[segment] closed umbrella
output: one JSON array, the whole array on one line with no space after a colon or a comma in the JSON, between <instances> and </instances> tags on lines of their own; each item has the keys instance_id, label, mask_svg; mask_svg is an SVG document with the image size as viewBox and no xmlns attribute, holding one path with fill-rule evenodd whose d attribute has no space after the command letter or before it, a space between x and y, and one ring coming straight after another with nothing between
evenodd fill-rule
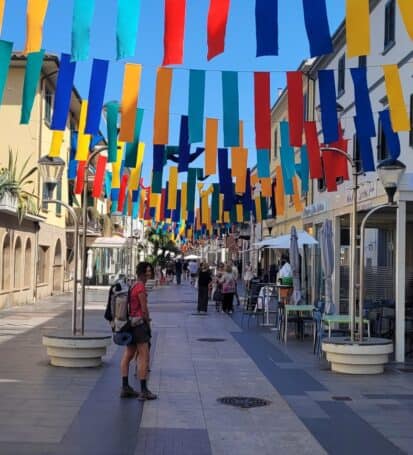
<instances>
[{"instance_id":1,"label":"closed umbrella","mask_svg":"<svg viewBox=\"0 0 413 455\"><path fill-rule=\"evenodd\" d=\"M335 314L335 305L333 301L332 288L332 276L334 269L334 250L333 239L332 224L331 220L327 219L326 218L321 229L320 243L321 251L321 263L324 277L325 289L325 314Z\"/></svg>"},{"instance_id":2,"label":"closed umbrella","mask_svg":"<svg viewBox=\"0 0 413 455\"><path fill-rule=\"evenodd\" d=\"M89 249L87 252L87 259L86 274L86 278L91 279L93 278L93 253L92 249Z\"/></svg>"},{"instance_id":3,"label":"closed umbrella","mask_svg":"<svg viewBox=\"0 0 413 455\"><path fill-rule=\"evenodd\" d=\"M296 228L293 226L291 229L291 235L289 252L291 269L292 269L293 285L293 301L296 305L301 299L301 293L300 270L300 260L298 242L298 238Z\"/></svg>"}]
</instances>

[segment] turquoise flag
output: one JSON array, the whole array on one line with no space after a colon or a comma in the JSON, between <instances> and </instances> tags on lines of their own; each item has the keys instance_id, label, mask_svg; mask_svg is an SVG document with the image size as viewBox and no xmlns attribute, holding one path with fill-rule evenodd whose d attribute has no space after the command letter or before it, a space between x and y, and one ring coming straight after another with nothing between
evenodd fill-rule
<instances>
[{"instance_id":1,"label":"turquoise flag","mask_svg":"<svg viewBox=\"0 0 413 455\"><path fill-rule=\"evenodd\" d=\"M74 0L72 23L71 57L73 61L87 60L89 55L90 39L90 30L94 12L95 0Z\"/></svg>"},{"instance_id":2,"label":"turquoise flag","mask_svg":"<svg viewBox=\"0 0 413 455\"><path fill-rule=\"evenodd\" d=\"M0 105L1 105L8 74L11 57L12 53L13 43L8 41L0 40Z\"/></svg>"},{"instance_id":3,"label":"turquoise flag","mask_svg":"<svg viewBox=\"0 0 413 455\"><path fill-rule=\"evenodd\" d=\"M196 179L197 171L195 168L190 168L188 169L187 180L187 193L186 210L189 212L194 212L195 200Z\"/></svg>"},{"instance_id":4,"label":"turquoise flag","mask_svg":"<svg viewBox=\"0 0 413 455\"><path fill-rule=\"evenodd\" d=\"M238 86L238 76L237 72L229 71L223 71L222 74L223 109L224 146L225 147L239 147L239 109Z\"/></svg>"},{"instance_id":5,"label":"turquoise flag","mask_svg":"<svg viewBox=\"0 0 413 455\"><path fill-rule=\"evenodd\" d=\"M141 0L118 0L117 23L116 35L117 41L117 60L124 58L135 56L136 41L141 7Z\"/></svg>"},{"instance_id":6,"label":"turquoise flag","mask_svg":"<svg viewBox=\"0 0 413 455\"><path fill-rule=\"evenodd\" d=\"M24 80L22 102L21 115L20 124L28 124L29 122L37 87L40 78L44 55L45 52L43 48L41 51L28 54Z\"/></svg>"},{"instance_id":7,"label":"turquoise flag","mask_svg":"<svg viewBox=\"0 0 413 455\"><path fill-rule=\"evenodd\" d=\"M162 190L163 171L153 171L152 176L151 192L155 194L161 194Z\"/></svg>"},{"instance_id":8,"label":"turquoise flag","mask_svg":"<svg viewBox=\"0 0 413 455\"><path fill-rule=\"evenodd\" d=\"M107 127L108 149L108 163L116 162L117 158L117 145L118 131L117 122L118 118L119 106L117 102L111 101L106 104L106 119Z\"/></svg>"},{"instance_id":9,"label":"turquoise flag","mask_svg":"<svg viewBox=\"0 0 413 455\"><path fill-rule=\"evenodd\" d=\"M267 149L257 149L257 174L258 178L269 178L270 176L270 151Z\"/></svg>"},{"instance_id":10,"label":"turquoise flag","mask_svg":"<svg viewBox=\"0 0 413 455\"><path fill-rule=\"evenodd\" d=\"M283 178L284 186L284 191L286 195L293 195L294 193L293 183L292 179L296 174L294 150L290 145L288 121L281 121L280 124L281 141L280 154L281 166Z\"/></svg>"},{"instance_id":11,"label":"turquoise flag","mask_svg":"<svg viewBox=\"0 0 413 455\"><path fill-rule=\"evenodd\" d=\"M137 109L137 112L135 124L135 128L134 141L126 144L125 162L125 166L133 169L136 165L138 149L143 118L144 113L144 109Z\"/></svg>"},{"instance_id":12,"label":"turquoise flag","mask_svg":"<svg viewBox=\"0 0 413 455\"><path fill-rule=\"evenodd\" d=\"M205 71L201 70L190 70L189 83L189 101L188 105L189 139L190 144L191 143L203 142L203 127L204 115L205 93Z\"/></svg>"}]
</instances>

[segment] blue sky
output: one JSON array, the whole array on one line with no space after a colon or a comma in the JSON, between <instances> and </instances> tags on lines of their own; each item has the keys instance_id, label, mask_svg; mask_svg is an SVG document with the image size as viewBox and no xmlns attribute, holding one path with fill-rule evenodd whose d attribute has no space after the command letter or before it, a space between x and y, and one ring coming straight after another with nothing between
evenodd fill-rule
<instances>
[{"instance_id":1,"label":"blue sky","mask_svg":"<svg viewBox=\"0 0 413 455\"><path fill-rule=\"evenodd\" d=\"M275 101L278 89L285 86L285 70L295 70L304 58L310 55L303 17L302 0L279 0L279 57L255 57L255 24L253 0L232 0L228 22L225 53L207 63L206 26L209 0L187 0L184 63L174 71L170 115L169 141L171 145L178 143L180 115L187 113L189 68L206 69L206 116L222 119L222 103L220 70L239 71L240 118L244 120L245 145L249 148L249 165L255 165L253 93L253 70L271 71L271 102ZM143 69L139 106L145 110L141 141L146 143L144 176L147 183L152 165L152 134L156 68L161 64L163 56L163 44L164 0L141 0L142 4L135 58L116 62L116 0L95 0L95 11L91 34L90 59L77 65L75 84L82 97L87 98L88 94L91 62L93 57L111 60L105 101L120 99L122 86L124 62L142 63ZM71 29L73 0L50 0L44 28L43 47L50 53L70 52ZM14 41L14 50L20 50L24 47L26 20L25 13L27 0L7 0L1 39ZM332 34L344 18L345 0L326 0L330 27ZM203 168L202 156L195 164Z\"/></svg>"}]
</instances>

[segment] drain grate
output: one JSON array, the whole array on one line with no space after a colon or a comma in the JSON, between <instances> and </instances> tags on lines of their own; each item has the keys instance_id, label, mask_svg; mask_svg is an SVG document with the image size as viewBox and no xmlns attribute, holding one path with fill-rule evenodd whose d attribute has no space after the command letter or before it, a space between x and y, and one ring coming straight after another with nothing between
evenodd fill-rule
<instances>
[{"instance_id":1,"label":"drain grate","mask_svg":"<svg viewBox=\"0 0 413 455\"><path fill-rule=\"evenodd\" d=\"M196 340L198 341L205 342L223 342L227 340L224 338L200 338Z\"/></svg>"},{"instance_id":2,"label":"drain grate","mask_svg":"<svg viewBox=\"0 0 413 455\"><path fill-rule=\"evenodd\" d=\"M218 398L217 401L222 404L230 405L236 407L245 408L243 409L267 406L272 403L268 400L263 399L254 397L243 397L237 396L239 397L226 397Z\"/></svg>"},{"instance_id":3,"label":"drain grate","mask_svg":"<svg viewBox=\"0 0 413 455\"><path fill-rule=\"evenodd\" d=\"M336 401L352 401L352 399L348 396L332 396L332 399Z\"/></svg>"}]
</instances>

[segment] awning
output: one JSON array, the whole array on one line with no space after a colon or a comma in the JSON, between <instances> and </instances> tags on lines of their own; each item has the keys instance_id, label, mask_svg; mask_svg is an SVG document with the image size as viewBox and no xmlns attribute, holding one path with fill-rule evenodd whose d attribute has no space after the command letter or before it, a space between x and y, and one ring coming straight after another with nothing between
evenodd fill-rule
<instances>
[{"instance_id":1,"label":"awning","mask_svg":"<svg viewBox=\"0 0 413 455\"><path fill-rule=\"evenodd\" d=\"M94 241L90 246L93 248L120 248L126 246L127 240L127 238L121 237L99 237L94 240Z\"/></svg>"}]
</instances>

